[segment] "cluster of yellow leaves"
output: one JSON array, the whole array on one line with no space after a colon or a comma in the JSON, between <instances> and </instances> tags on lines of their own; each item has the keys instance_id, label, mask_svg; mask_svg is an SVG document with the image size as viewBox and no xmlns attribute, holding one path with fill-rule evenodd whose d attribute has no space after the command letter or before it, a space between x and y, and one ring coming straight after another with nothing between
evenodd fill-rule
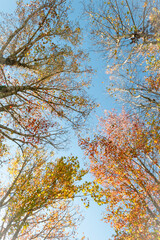
<instances>
[{"instance_id":1,"label":"cluster of yellow leaves","mask_svg":"<svg viewBox=\"0 0 160 240\"><path fill-rule=\"evenodd\" d=\"M50 237L59 236L59 239L67 235L67 231L69 231L78 224L79 218L75 213L76 210L72 209L71 204L76 195L84 189L85 185L80 183L80 182L87 171L81 170L77 158L71 157L66 158L64 157L54 160L52 151L49 155L45 150L32 149L26 148L23 152L23 154L17 153L16 157L10 162L9 171L12 177L12 180L9 187L3 190L3 195L7 194L9 188L10 190L6 211L6 215L4 219L5 225L10 224L7 234L14 235L17 231L19 229L18 235L20 239L29 239L37 234L37 239L41 239L40 232L44 235L48 233Z\"/></svg>"}]
</instances>

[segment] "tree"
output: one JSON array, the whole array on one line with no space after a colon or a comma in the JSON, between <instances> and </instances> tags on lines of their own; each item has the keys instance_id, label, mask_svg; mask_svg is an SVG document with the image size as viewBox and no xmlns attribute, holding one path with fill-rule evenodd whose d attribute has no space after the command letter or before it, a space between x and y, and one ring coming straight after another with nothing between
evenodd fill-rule
<instances>
[{"instance_id":1,"label":"tree","mask_svg":"<svg viewBox=\"0 0 160 240\"><path fill-rule=\"evenodd\" d=\"M107 222L111 222L116 232L114 239L128 239L132 240L143 239L159 239L160 235L160 159L159 130L159 126L157 125L144 124L137 116L131 116L124 111L119 116L115 112L111 112L104 117L100 119L100 124L101 128L93 140L89 139L81 139L81 146L85 151L86 154L90 159L91 164L90 171L94 175L96 184L97 182L102 187L101 194L97 194L97 199L97 203L106 204L106 211L103 219ZM95 187L93 191L97 191ZM94 198L96 197L93 193Z\"/></svg>"},{"instance_id":2,"label":"tree","mask_svg":"<svg viewBox=\"0 0 160 240\"><path fill-rule=\"evenodd\" d=\"M151 114L159 117L160 107L159 71L160 63L159 59L160 47L160 34L159 36L160 28L160 8L159 1L145 0L144 1L126 0L122 1L118 0L111 0L107 1L103 1L92 3L85 7L86 13L90 16L91 26L91 36L94 42L99 48L109 65L107 65L107 71L110 75L111 80L108 89L109 93L122 101L129 103L132 108L138 108L138 111L143 114Z\"/></svg>"},{"instance_id":3,"label":"tree","mask_svg":"<svg viewBox=\"0 0 160 240\"><path fill-rule=\"evenodd\" d=\"M3 240L8 239L12 240L17 239L21 240L24 239L68 239L75 235L75 227L79 224L80 216L76 214L76 210L72 205L73 200L77 195L85 186L85 184L80 184L81 179L86 173L86 171L81 170L77 158L73 157L66 158L64 157L54 160L52 156L52 152L48 155L44 149L39 150L26 148L23 153L24 154L17 153L14 159L10 159L8 166L10 183L1 182L0 209L1 213L0 230L0 238Z\"/></svg>"},{"instance_id":4,"label":"tree","mask_svg":"<svg viewBox=\"0 0 160 240\"><path fill-rule=\"evenodd\" d=\"M107 60L113 59L112 66L118 68L127 63L135 59L137 60L139 56L145 53L148 48L153 48L153 45L159 44L159 19L157 24L155 19L159 18L159 1L154 1L146 0L139 2L140 1L126 0L122 1L116 0L103 1L97 2L91 1L85 8L85 12L90 16L91 24L91 36L93 39L95 44L97 44L103 52Z\"/></svg>"},{"instance_id":5,"label":"tree","mask_svg":"<svg viewBox=\"0 0 160 240\"><path fill-rule=\"evenodd\" d=\"M160 206L159 197L160 189L159 134L160 98L159 60L160 42L159 28L160 10L159 1L154 1L111 0L99 2L92 1L85 8L86 13L90 16L91 26L91 36L94 42L99 48L107 62L107 73L110 74L110 85L107 89L110 94L115 96L119 100L130 110L130 115L123 111L119 116L113 111L100 120L101 128L95 136L93 140L89 138L81 141L82 148L84 148L91 161L91 171L95 177L95 183L101 186L101 190L94 185L88 189L94 199L100 204L105 203L107 207L105 214L105 220L112 223L116 232L114 239L149 239L160 239ZM98 193L93 193L93 190Z\"/></svg>"},{"instance_id":6,"label":"tree","mask_svg":"<svg viewBox=\"0 0 160 240\"><path fill-rule=\"evenodd\" d=\"M15 15L1 14L3 20L0 26L1 35L0 44L0 114L1 123L0 126L1 135L1 139L9 139L18 144L31 143L32 145L40 143L49 143L56 147L65 140L62 136L67 130L68 126L72 125L74 128L78 128L82 124L95 104L89 99L85 91L85 87L88 83L81 79L83 75L92 72L88 67L83 67L82 64L86 59L86 55L77 47L80 42L80 29L78 25L72 23L68 18L69 7L65 0L48 0L38 1L40 0L26 1L20 0L17 4L17 8Z\"/></svg>"}]
</instances>

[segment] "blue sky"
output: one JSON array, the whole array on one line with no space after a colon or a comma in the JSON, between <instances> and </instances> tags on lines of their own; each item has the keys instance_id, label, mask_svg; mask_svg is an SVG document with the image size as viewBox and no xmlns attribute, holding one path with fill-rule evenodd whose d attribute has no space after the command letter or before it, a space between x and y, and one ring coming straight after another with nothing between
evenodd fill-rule
<instances>
[{"instance_id":1,"label":"blue sky","mask_svg":"<svg viewBox=\"0 0 160 240\"><path fill-rule=\"evenodd\" d=\"M91 88L89 91L90 95L101 105L96 111L96 112L91 115L90 120L90 127L96 131L97 117L102 115L104 109L110 110L114 108L119 108L116 104L113 99L106 95L105 87L107 83L107 79L108 77L105 72L105 65L101 56L97 52L90 51L91 64L93 68L97 71L93 78L93 83ZM104 210L104 206L100 207L92 200L91 201L89 209L85 209L82 205L81 211L85 218L80 226L79 231L79 240L84 234L87 240L108 240L113 233L113 231L108 224L101 222L102 215L101 215ZM16 0L6 0L1 2L1 11L11 13L15 8L16 4ZM74 142L74 148L71 146L69 151L66 153L70 152L74 155L78 156L79 160L83 159L83 153L79 148ZM75 13L73 13L73 17L79 18L78 15L81 16L80 9L80 0L74 0L73 5L75 9ZM88 38L86 31L84 34L84 44L83 44L86 49L92 49L91 43ZM85 31L85 26L86 22L81 19L81 23Z\"/></svg>"}]
</instances>

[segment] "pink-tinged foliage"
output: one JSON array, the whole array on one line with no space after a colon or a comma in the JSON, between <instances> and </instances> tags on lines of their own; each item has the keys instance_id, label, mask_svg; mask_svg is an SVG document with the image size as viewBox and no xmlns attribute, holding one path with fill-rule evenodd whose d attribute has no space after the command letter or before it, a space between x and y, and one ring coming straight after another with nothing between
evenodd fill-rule
<instances>
[{"instance_id":1,"label":"pink-tinged foliage","mask_svg":"<svg viewBox=\"0 0 160 240\"><path fill-rule=\"evenodd\" d=\"M98 203L103 198L102 202L107 204L106 211L104 216L105 222L111 222L116 231L115 239L128 239L132 240L143 239L158 239L160 236L160 217L160 180L159 176L160 172L160 158L159 153L160 149L159 140L159 128L150 124L147 126L139 120L137 116L131 116L122 109L122 113L118 115L114 112L109 113L105 112L105 117L100 119L100 127L99 134L96 135L92 141L89 139L81 140L81 145L91 162L90 170L95 177L95 181L101 185L105 196L97 198Z\"/></svg>"}]
</instances>

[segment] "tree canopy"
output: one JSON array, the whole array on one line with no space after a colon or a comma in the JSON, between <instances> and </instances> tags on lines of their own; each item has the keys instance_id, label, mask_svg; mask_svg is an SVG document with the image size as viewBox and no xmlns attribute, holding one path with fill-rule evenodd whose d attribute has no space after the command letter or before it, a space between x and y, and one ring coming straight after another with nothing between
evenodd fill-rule
<instances>
[{"instance_id":1,"label":"tree canopy","mask_svg":"<svg viewBox=\"0 0 160 240\"><path fill-rule=\"evenodd\" d=\"M18 1L15 15L1 14L2 20L0 27L1 36L0 43L0 97L1 101L0 106L0 111L1 125L0 123L1 138L9 139L19 144L30 143L33 145L39 143L49 143L56 147L64 141L63 135L67 130L70 125L75 128L80 127L95 104L90 100L86 93L85 88L88 84L83 78L84 74L90 73L91 69L83 64L85 62L86 56L78 46L80 43L80 29L78 25L71 22L68 17L69 7L65 0L49 1L51 0L39 1L34 0L32 1Z\"/></svg>"},{"instance_id":2,"label":"tree canopy","mask_svg":"<svg viewBox=\"0 0 160 240\"><path fill-rule=\"evenodd\" d=\"M1 191L0 210L2 219L2 223L0 225L0 238L4 240L11 239L11 240L18 239L66 239L67 235L70 238L75 235L75 228L80 222L80 216L72 203L75 196L82 191L86 184L80 184L81 179L86 173L86 171L80 169L79 161L73 156L68 158L62 157L58 159L54 160L52 153L48 153L44 150L26 148L23 152L23 154L17 152L15 158L10 160L8 164L9 177L9 185L2 181L0 187Z\"/></svg>"},{"instance_id":3,"label":"tree canopy","mask_svg":"<svg viewBox=\"0 0 160 240\"><path fill-rule=\"evenodd\" d=\"M81 220L81 216L73 203L74 198L84 189L87 183L81 181L86 172L81 169L77 157L67 157L53 158L51 149L43 145L49 144L53 148L63 148L67 138L66 133L72 129L76 130L82 127L91 110L95 107L95 103L90 99L86 91L89 84L89 76L92 70L87 63L88 59L87 54L80 49L81 35L81 30L78 23L71 21L68 16L71 9L67 0L37 0L27 1L19 0L14 14L0 14L0 31L1 35L0 42L0 150L1 161L0 204L0 239L6 240L25 239L71 239L75 237L75 230ZM15 155L15 147L18 143L19 148Z\"/></svg>"},{"instance_id":4,"label":"tree canopy","mask_svg":"<svg viewBox=\"0 0 160 240\"><path fill-rule=\"evenodd\" d=\"M158 240L160 237L160 194L160 143L159 139L160 129L159 123L160 111L160 80L159 76L160 36L160 8L159 1L153 1L111 0L105 1L101 1L92 1L87 5L86 3L84 9L90 20L90 35L94 45L98 47L98 51L100 51L106 62L106 71L109 75L109 87L107 87L107 91L124 105L122 113L118 114L114 111L108 112L107 110L104 117L100 118L99 123L94 136L86 138L80 138L80 144L86 155L90 160L90 171L95 179L92 187L86 189L99 204L105 204L104 220L111 223L115 230L113 239L117 240L124 239L140 240L145 239L149 240L154 239Z\"/></svg>"},{"instance_id":5,"label":"tree canopy","mask_svg":"<svg viewBox=\"0 0 160 240\"><path fill-rule=\"evenodd\" d=\"M146 114L159 115L160 108L159 93L159 74L160 34L160 8L159 1L144 1L113 0L109 1L104 1L94 2L85 6L85 10L91 22L91 37L95 45L98 46L107 63L106 70L110 75L110 87L108 87L108 92L121 101L131 105L132 109L136 109L140 110L142 114Z\"/></svg>"},{"instance_id":6,"label":"tree canopy","mask_svg":"<svg viewBox=\"0 0 160 240\"><path fill-rule=\"evenodd\" d=\"M114 239L159 239L160 235L160 200L160 177L159 173L160 169L160 158L159 154L160 150L159 139L159 126L147 126L136 116L132 117L123 110L119 116L114 112L106 114L105 118L100 118L100 124L101 128L93 139L81 139L81 145L91 162L90 171L95 177L95 181L102 186L101 194L94 195L94 197L98 203L106 204L106 211L104 214L104 220L107 222L111 222L116 232ZM96 189L99 193L99 188Z\"/></svg>"},{"instance_id":7,"label":"tree canopy","mask_svg":"<svg viewBox=\"0 0 160 240\"><path fill-rule=\"evenodd\" d=\"M101 52L105 62L108 83L107 91L124 105L121 113L106 110L104 117L98 118L99 122L94 137L92 128L88 133L88 137L83 137L83 133L79 131L79 142L89 161L89 170L81 169L81 165L77 157L71 156L55 157L53 150L63 149L68 138L67 133L81 129L91 111L96 105L87 92L90 81L92 70L88 65L88 55L81 44L82 38L82 31L78 22L72 21L70 16L71 8L67 0L18 0L16 11L12 14L0 13L0 154L1 174L0 189L0 239L5 240L27 239L31 240L60 239L58 240L76 239L76 229L82 218L74 204L74 199L79 196L84 201L84 205L89 206L88 195L92 197L99 205L104 204L106 208L104 212L104 221L111 223L115 231L113 239L118 240L143 240L160 239L160 140L160 127L159 123L160 111L160 4L159 0L102 0L98 1L88 0L84 5L84 9L88 17L90 36L93 41L94 49ZM94 178L92 182L85 181L83 177L90 171Z\"/></svg>"}]
</instances>

